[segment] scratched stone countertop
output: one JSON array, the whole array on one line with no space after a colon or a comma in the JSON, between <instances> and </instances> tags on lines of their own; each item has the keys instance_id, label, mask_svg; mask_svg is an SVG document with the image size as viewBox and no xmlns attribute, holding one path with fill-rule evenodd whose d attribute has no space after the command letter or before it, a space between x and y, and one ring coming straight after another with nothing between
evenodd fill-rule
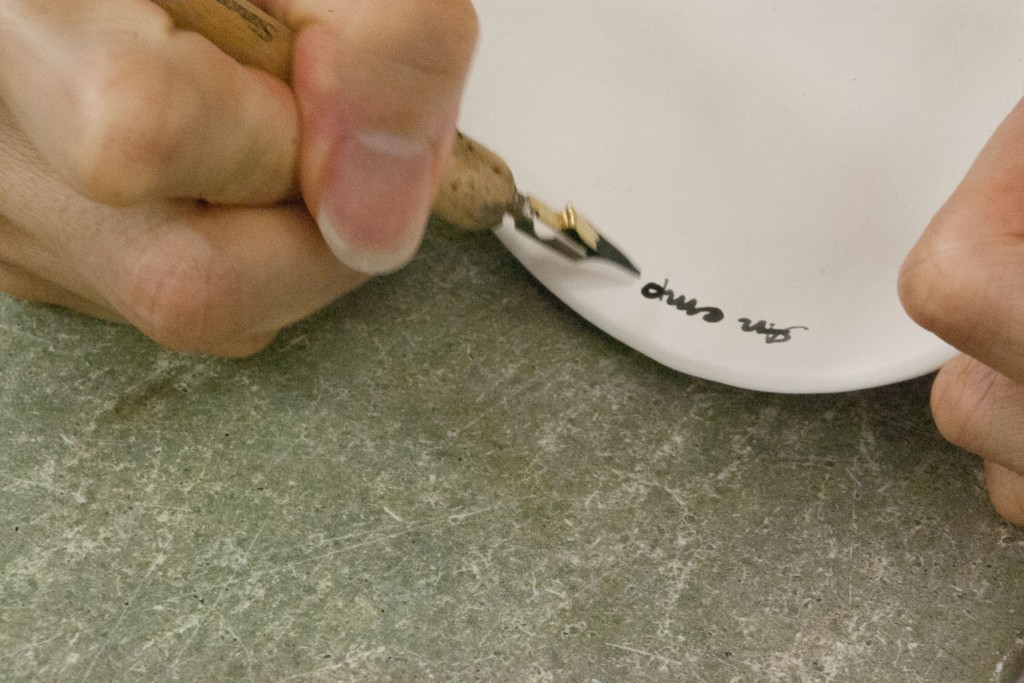
<instances>
[{"instance_id":1,"label":"scratched stone countertop","mask_svg":"<svg viewBox=\"0 0 1024 683\"><path fill-rule=\"evenodd\" d=\"M1009 683L1020 670L1024 618L1024 533L1000 522L989 507L975 459L942 442L926 410L929 378L875 390L832 396L776 396L736 390L669 371L598 332L540 288L492 237L461 237L436 227L410 268L372 284L286 332L264 353L242 361L189 357L159 349L131 330L0 297L0 681L952 681Z\"/></svg>"}]
</instances>

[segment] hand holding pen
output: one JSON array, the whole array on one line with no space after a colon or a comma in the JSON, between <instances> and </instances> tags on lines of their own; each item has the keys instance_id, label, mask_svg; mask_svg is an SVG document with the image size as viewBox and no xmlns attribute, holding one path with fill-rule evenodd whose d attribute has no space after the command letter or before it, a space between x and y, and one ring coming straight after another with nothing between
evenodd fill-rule
<instances>
[{"instance_id":1,"label":"hand holding pen","mask_svg":"<svg viewBox=\"0 0 1024 683\"><path fill-rule=\"evenodd\" d=\"M483 231L499 227L506 215L520 232L571 261L590 259L612 264L637 277L641 272L622 252L599 233L594 225L569 203L560 213L536 197L522 194L508 166L499 156L476 141L457 131L448 157L441 170L441 182L431 206L434 215L453 226L470 231ZM153 0L170 14L179 28L199 33L239 62L262 70L284 81L299 77L294 65L295 31L245 0ZM325 239L342 261L352 265L348 245L338 237L329 216L320 222ZM360 269L367 273L386 272L395 268L388 260L381 269L372 261Z\"/></svg>"},{"instance_id":2,"label":"hand holding pen","mask_svg":"<svg viewBox=\"0 0 1024 683\"><path fill-rule=\"evenodd\" d=\"M177 349L226 355L249 355L266 345L281 328L314 312L366 280L365 274L395 269L411 256L420 241L453 139L459 100L476 37L475 14L467 0L391 0L385 3L338 3L327 0L278 0L261 4L303 31L296 43L293 87L261 71L243 66L196 33L175 30L168 14L155 3L139 0L54 3L42 0L11 0L0 7L0 288L14 296L70 307L96 316L131 323L161 343ZM280 202L301 193L306 205Z\"/></svg>"}]
</instances>

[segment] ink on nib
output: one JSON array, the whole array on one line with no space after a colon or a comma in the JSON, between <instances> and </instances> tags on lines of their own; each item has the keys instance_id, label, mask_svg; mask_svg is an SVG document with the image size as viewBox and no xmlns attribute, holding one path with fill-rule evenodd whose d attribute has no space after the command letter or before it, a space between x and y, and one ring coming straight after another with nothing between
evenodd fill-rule
<instances>
[{"instance_id":1,"label":"ink on nib","mask_svg":"<svg viewBox=\"0 0 1024 683\"><path fill-rule=\"evenodd\" d=\"M625 254L600 234L591 222L577 212L574 206L570 203L560 213L536 198L517 194L515 200L509 210L517 229L570 259L577 260L596 258L609 261L640 278L641 272ZM540 236L535 229L537 221L553 231L550 237Z\"/></svg>"},{"instance_id":2,"label":"ink on nib","mask_svg":"<svg viewBox=\"0 0 1024 683\"><path fill-rule=\"evenodd\" d=\"M614 263L620 266L633 274L637 277L641 277L641 271L617 248L605 239L602 238L599 242L595 254L596 257L605 259Z\"/></svg>"}]
</instances>

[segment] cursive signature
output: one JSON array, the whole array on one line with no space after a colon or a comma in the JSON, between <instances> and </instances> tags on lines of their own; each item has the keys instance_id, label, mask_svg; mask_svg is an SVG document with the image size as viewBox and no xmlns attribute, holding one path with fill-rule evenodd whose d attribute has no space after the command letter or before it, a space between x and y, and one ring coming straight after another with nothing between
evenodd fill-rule
<instances>
[{"instance_id":1,"label":"cursive signature","mask_svg":"<svg viewBox=\"0 0 1024 683\"><path fill-rule=\"evenodd\" d=\"M725 316L723 311L719 308L710 306L699 306L697 299L688 299L682 294L676 295L674 291L668 288L668 279L662 285L652 282L644 286L641 291L642 295L648 299L664 301L668 305L684 312L689 316L703 314L703 320L710 323L717 323L723 320Z\"/></svg>"},{"instance_id":2,"label":"cursive signature","mask_svg":"<svg viewBox=\"0 0 1024 683\"><path fill-rule=\"evenodd\" d=\"M650 282L644 285L640 290L644 299L660 301L690 316L700 316L706 323L720 323L726 316L722 309L717 307L702 305L694 298L688 298L682 294L678 294L669 287L669 283L667 279L661 284ZM741 332L762 336L766 344L786 343L792 340L794 331L810 329L800 325L785 327L777 327L775 323L762 320L755 322L750 318L739 318Z\"/></svg>"},{"instance_id":3,"label":"cursive signature","mask_svg":"<svg viewBox=\"0 0 1024 683\"><path fill-rule=\"evenodd\" d=\"M785 328L777 328L774 323L769 323L762 320L754 324L750 318L742 318L738 320L742 325L742 331L749 333L753 333L764 336L766 344L782 343L790 341L794 330L807 330L810 328L803 326L793 326Z\"/></svg>"}]
</instances>

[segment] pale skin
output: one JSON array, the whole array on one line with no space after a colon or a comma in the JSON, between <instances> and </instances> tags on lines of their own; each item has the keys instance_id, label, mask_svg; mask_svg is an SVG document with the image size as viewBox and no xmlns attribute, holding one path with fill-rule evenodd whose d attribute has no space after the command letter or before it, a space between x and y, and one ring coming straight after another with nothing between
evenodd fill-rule
<instances>
[{"instance_id":1,"label":"pale skin","mask_svg":"<svg viewBox=\"0 0 1024 683\"><path fill-rule=\"evenodd\" d=\"M419 245L455 132L458 107L478 30L470 0L263 0L255 3L298 30L292 86L235 63L202 38L174 30L165 12L147 0L0 0L0 290L19 298L63 306L130 325L174 350L240 357L259 351L284 328L359 286L372 274L399 268ZM965 352L941 371L933 389L932 410L945 437L984 458L990 495L998 511L1013 523L1024 524L1024 298L1018 295L1024 283L1024 108L1023 104L1013 111L909 256L899 279L900 296L912 317Z\"/></svg>"},{"instance_id":2,"label":"pale skin","mask_svg":"<svg viewBox=\"0 0 1024 683\"><path fill-rule=\"evenodd\" d=\"M899 284L901 298L910 316L965 353L941 370L932 389L932 411L941 432L954 443L984 458L988 492L997 510L1010 522L1024 526L1024 295L1024 101L1013 110L992 137L957 190L933 220L904 263Z\"/></svg>"},{"instance_id":3,"label":"pale skin","mask_svg":"<svg viewBox=\"0 0 1024 683\"><path fill-rule=\"evenodd\" d=\"M165 12L149 0L0 0L0 289L16 297L64 306L98 317L129 323L160 343L177 350L239 357L261 350L282 328L316 311L376 274L396 269L411 258L420 242L454 137L458 108L477 34L476 16L469 0L263 0L255 3L297 30L292 86L233 61L200 36L175 30Z\"/></svg>"}]
</instances>

